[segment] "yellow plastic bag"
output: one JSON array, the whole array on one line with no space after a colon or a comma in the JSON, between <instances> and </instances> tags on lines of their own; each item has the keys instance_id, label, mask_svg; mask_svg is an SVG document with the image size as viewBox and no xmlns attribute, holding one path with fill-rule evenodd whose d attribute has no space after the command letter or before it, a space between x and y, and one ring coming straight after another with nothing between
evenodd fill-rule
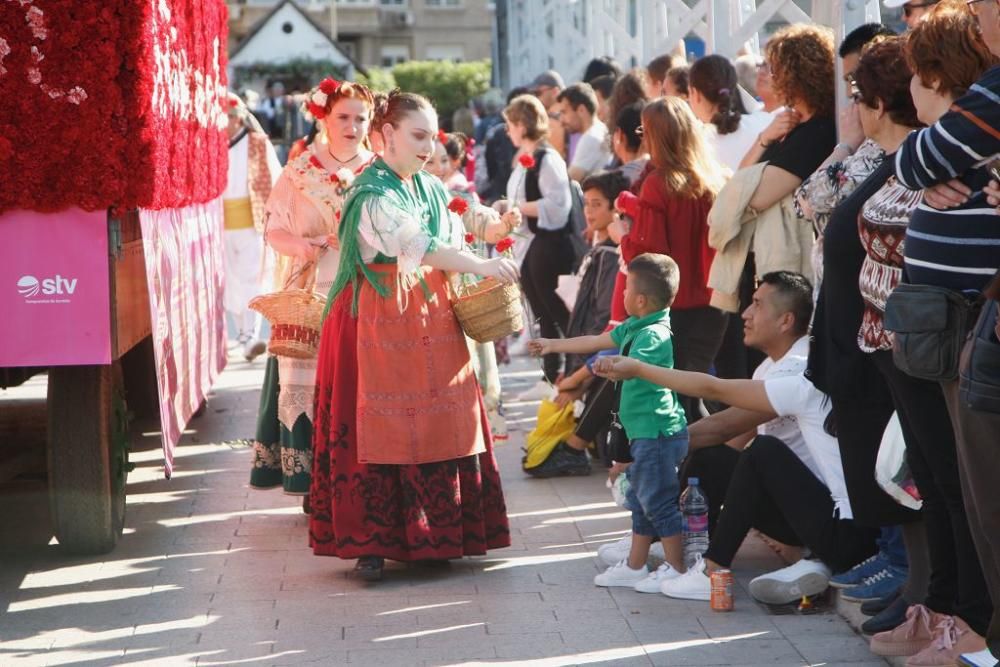
<instances>
[{"instance_id":1,"label":"yellow plastic bag","mask_svg":"<svg viewBox=\"0 0 1000 667\"><path fill-rule=\"evenodd\" d=\"M522 468L526 471L536 467L545 461L559 442L567 439L572 433L575 427L574 408L572 402L561 408L553 402L548 400L543 400L538 411L536 428L527 435L525 442L525 455L522 460Z\"/></svg>"}]
</instances>

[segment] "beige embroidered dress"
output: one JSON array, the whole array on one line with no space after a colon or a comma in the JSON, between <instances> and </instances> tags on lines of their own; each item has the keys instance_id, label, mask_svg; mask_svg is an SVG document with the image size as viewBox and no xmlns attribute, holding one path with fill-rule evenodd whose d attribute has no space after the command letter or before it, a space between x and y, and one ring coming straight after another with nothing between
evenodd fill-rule
<instances>
[{"instance_id":1,"label":"beige embroidered dress","mask_svg":"<svg viewBox=\"0 0 1000 667\"><path fill-rule=\"evenodd\" d=\"M312 434L313 404L317 360L270 356L268 360L260 403L250 485L255 488L282 487L287 494L308 495L312 462ZM364 167L354 172L345 168L331 174L314 153L318 145L314 144L286 165L267 202L265 235L275 230L281 230L302 238L314 238L336 233L345 194L353 179ZM300 260L276 253L274 289L279 290L287 286L305 286L307 273L296 276L303 267ZM317 264L314 290L324 295L329 292L339 264L339 252L331 247L322 251Z\"/></svg>"}]
</instances>

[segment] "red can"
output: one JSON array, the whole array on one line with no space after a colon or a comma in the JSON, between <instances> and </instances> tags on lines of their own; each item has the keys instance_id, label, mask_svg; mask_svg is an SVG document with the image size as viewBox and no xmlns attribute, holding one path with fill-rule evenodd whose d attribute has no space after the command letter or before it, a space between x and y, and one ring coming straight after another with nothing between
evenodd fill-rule
<instances>
[{"instance_id":1,"label":"red can","mask_svg":"<svg viewBox=\"0 0 1000 667\"><path fill-rule=\"evenodd\" d=\"M719 569L712 572L710 576L711 589L710 604L710 608L714 611L732 611L734 607L733 588L734 579L731 571L727 569Z\"/></svg>"}]
</instances>

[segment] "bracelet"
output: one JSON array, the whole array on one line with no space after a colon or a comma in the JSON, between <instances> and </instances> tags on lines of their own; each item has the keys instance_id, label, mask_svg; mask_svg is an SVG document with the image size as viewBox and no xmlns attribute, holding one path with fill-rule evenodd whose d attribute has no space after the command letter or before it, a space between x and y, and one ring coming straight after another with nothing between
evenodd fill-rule
<instances>
[{"instance_id":1,"label":"bracelet","mask_svg":"<svg viewBox=\"0 0 1000 667\"><path fill-rule=\"evenodd\" d=\"M855 149L850 145L846 143L842 142L835 145L835 150L841 148L846 150L848 156L855 154Z\"/></svg>"}]
</instances>

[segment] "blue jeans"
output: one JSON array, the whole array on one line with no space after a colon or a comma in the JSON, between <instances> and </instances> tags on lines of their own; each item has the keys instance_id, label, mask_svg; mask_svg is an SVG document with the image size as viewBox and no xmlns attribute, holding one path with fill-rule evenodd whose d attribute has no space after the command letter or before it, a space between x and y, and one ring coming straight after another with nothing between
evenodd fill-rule
<instances>
[{"instance_id":1,"label":"blue jeans","mask_svg":"<svg viewBox=\"0 0 1000 667\"><path fill-rule=\"evenodd\" d=\"M679 506L680 485L677 473L678 467L687 454L689 438L685 429L671 436L661 436L655 439L636 439L631 441L630 448L634 463L626 470L630 486L626 496L626 507L632 510L632 528L634 534L655 538L668 537L682 533L682 518Z\"/></svg>"},{"instance_id":2,"label":"blue jeans","mask_svg":"<svg viewBox=\"0 0 1000 667\"><path fill-rule=\"evenodd\" d=\"M904 569L908 569L908 561L903 540L901 527L897 525L893 526L888 526L880 528L880 536L877 541L878 546L880 551L892 566Z\"/></svg>"}]
</instances>

